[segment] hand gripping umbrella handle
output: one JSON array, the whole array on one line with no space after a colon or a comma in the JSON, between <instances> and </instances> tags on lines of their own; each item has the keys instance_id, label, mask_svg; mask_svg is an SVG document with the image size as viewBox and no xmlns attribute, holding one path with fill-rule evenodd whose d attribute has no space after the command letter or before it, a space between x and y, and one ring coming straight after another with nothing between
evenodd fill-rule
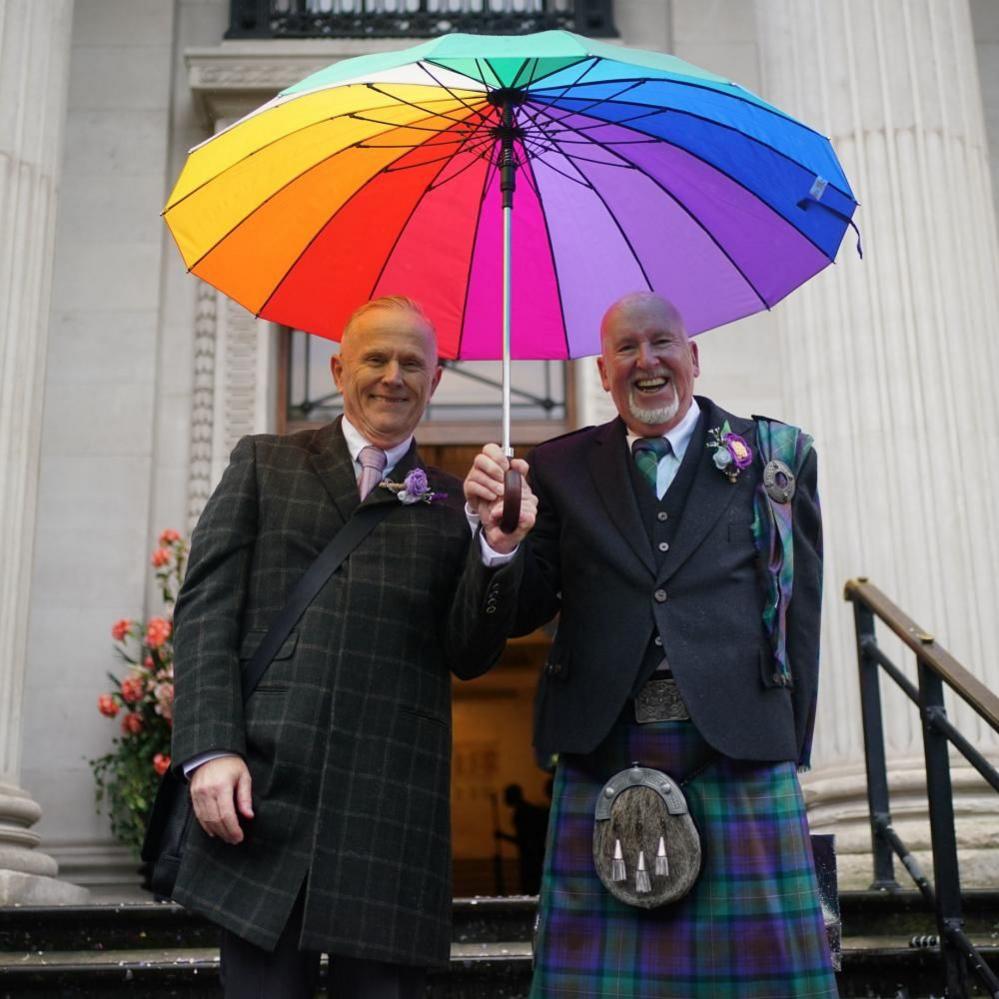
<instances>
[{"instance_id":1,"label":"hand gripping umbrella handle","mask_svg":"<svg viewBox=\"0 0 999 999\"><path fill-rule=\"evenodd\" d=\"M522 485L522 477L520 473L512 469L507 469L504 476L504 502L502 515L499 526L502 531L507 534L513 533L519 524L521 503Z\"/></svg>"}]
</instances>

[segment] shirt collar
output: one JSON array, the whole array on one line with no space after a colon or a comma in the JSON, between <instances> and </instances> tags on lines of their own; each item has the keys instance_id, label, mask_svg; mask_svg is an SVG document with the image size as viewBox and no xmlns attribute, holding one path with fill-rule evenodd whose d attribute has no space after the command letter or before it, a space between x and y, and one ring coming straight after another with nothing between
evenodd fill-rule
<instances>
[{"instance_id":1,"label":"shirt collar","mask_svg":"<svg viewBox=\"0 0 999 999\"><path fill-rule=\"evenodd\" d=\"M349 420L345 414L342 419L342 429L351 457L359 469L358 455L363 448L372 445ZM413 435L410 435L405 441L388 449L384 449L387 459L384 474L388 474L408 451L413 441Z\"/></svg>"},{"instance_id":2,"label":"shirt collar","mask_svg":"<svg viewBox=\"0 0 999 999\"><path fill-rule=\"evenodd\" d=\"M696 400L692 397L687 412L678 424L662 435L669 441L672 451L678 461L682 461L695 429L701 410ZM640 436L635 434L629 429L627 433L627 442L630 449L634 442Z\"/></svg>"}]
</instances>

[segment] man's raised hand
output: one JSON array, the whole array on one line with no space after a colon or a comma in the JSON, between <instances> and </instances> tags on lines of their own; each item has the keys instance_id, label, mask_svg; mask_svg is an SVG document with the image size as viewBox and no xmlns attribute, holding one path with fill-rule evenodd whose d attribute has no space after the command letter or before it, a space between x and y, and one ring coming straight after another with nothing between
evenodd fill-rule
<instances>
[{"instance_id":1,"label":"man's raised hand","mask_svg":"<svg viewBox=\"0 0 999 999\"><path fill-rule=\"evenodd\" d=\"M537 512L537 500L526 480L529 465L522 459L508 459L497 444L487 444L475 458L464 484L465 499L472 511L479 517L486 542L494 551L503 554L513 551L534 526ZM499 527L503 512L504 476L508 467L520 473L523 478L520 512L516 529L507 535Z\"/></svg>"}]
</instances>

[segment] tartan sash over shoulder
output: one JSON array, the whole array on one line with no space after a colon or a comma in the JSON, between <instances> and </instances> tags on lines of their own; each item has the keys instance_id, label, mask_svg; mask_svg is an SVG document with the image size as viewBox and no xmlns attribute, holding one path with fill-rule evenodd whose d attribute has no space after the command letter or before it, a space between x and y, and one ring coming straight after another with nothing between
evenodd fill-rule
<instances>
[{"instance_id":1,"label":"tartan sash over shoulder","mask_svg":"<svg viewBox=\"0 0 999 999\"><path fill-rule=\"evenodd\" d=\"M775 685L789 687L793 685L794 679L787 652L786 616L793 592L794 572L794 542L792 516L793 502L780 502L769 495L761 480L754 498L754 516L752 531L755 544L768 569L765 579L766 595L763 616L764 625L773 649ZM783 462L797 478L813 445L813 438L794 426L754 416L757 428L757 443L764 468L773 459ZM806 745L800 763L806 769L810 756L810 745Z\"/></svg>"}]
</instances>

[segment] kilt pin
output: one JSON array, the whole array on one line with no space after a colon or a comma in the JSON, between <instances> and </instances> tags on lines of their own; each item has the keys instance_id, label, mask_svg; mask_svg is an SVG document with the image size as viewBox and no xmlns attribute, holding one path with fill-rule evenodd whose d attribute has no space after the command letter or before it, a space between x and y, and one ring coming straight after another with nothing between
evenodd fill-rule
<instances>
[{"instance_id":1,"label":"kilt pin","mask_svg":"<svg viewBox=\"0 0 999 999\"><path fill-rule=\"evenodd\" d=\"M558 757L541 894L531 999L667 999L671 997L771 999L838 996L823 922L797 767L808 755L817 681L821 571L821 534L814 451L802 467L793 501L794 587L785 628L793 685L780 684L762 619L763 587L752 531L753 499L763 468L758 459L732 482L715 467L707 443L709 430L725 422L755 448L755 422L731 415L699 396L700 415L679 470L661 501L643 481L627 449L625 424L619 419L541 444L530 458L532 486L539 498L539 520L526 542L516 632L527 631L560 613L558 628L535 704L535 745L540 759ZM600 884L593 863L593 817L598 795L607 779L635 763L668 772L682 787L702 840L703 867L688 895L659 909L638 909L618 901ZM670 668L691 720L635 723L633 698L657 668Z\"/></svg>"}]
</instances>

